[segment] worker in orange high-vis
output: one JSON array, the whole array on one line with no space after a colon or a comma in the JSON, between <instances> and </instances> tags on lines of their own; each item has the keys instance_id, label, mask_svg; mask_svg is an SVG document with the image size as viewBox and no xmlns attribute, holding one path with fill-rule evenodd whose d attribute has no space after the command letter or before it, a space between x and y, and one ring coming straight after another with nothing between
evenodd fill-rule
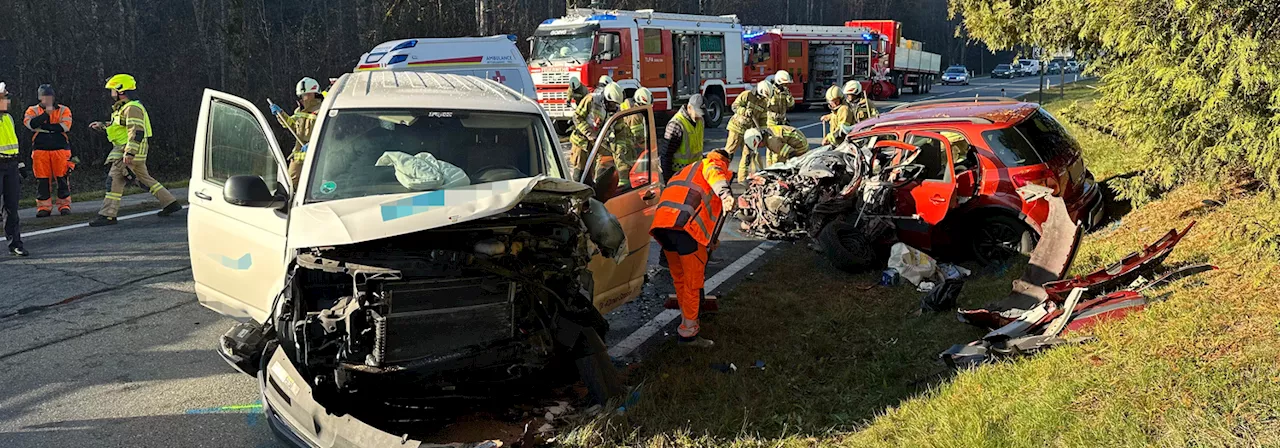
<instances>
[{"instance_id":1,"label":"worker in orange high-vis","mask_svg":"<svg viewBox=\"0 0 1280 448\"><path fill-rule=\"evenodd\" d=\"M718 149L708 154L701 160L686 167L672 177L666 186L656 210L650 233L662 248L672 276L682 317L678 332L680 345L705 348L713 346L713 341L700 337L699 308L706 293L703 289L709 253L708 246L714 246L717 226L733 208L734 200L730 187L731 173L729 169L731 154L724 149Z\"/></svg>"},{"instance_id":2,"label":"worker in orange high-vis","mask_svg":"<svg viewBox=\"0 0 1280 448\"><path fill-rule=\"evenodd\" d=\"M49 217L54 207L53 192L53 185L57 185L57 195L56 206L61 215L71 214L70 185L67 176L69 171L75 168L75 163L71 161L71 153L67 133L72 125L72 114L69 108L55 102L53 86L45 84L38 88L39 103L26 109L23 122L25 127L32 132L32 149L33 169L37 182L37 217Z\"/></svg>"}]
</instances>

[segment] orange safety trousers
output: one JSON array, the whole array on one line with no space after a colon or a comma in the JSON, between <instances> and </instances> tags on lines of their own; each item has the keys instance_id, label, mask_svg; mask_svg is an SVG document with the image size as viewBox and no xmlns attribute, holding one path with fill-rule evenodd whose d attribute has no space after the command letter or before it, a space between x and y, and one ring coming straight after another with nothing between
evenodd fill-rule
<instances>
[{"instance_id":1,"label":"orange safety trousers","mask_svg":"<svg viewBox=\"0 0 1280 448\"><path fill-rule=\"evenodd\" d=\"M56 186L57 199L56 204L59 210L70 209L71 204L70 195L70 186L67 174L72 165L69 161L71 154L70 149L46 150L32 150L32 167L33 173L37 179L37 210L52 211L54 203L53 191Z\"/></svg>"},{"instance_id":2,"label":"orange safety trousers","mask_svg":"<svg viewBox=\"0 0 1280 448\"><path fill-rule=\"evenodd\" d=\"M663 252L668 262L670 272L673 280L677 298L682 315L682 321L678 329L678 334L683 338L692 338L698 335L700 330L699 319L699 310L705 279L705 272L708 261L707 247L698 243L697 249L690 254L682 255L675 251L665 249Z\"/></svg>"}]
</instances>

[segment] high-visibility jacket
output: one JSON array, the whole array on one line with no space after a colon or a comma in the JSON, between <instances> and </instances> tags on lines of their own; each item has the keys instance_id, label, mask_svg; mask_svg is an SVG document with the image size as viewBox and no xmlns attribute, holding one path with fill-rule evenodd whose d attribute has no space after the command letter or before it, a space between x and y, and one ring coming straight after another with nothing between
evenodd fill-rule
<instances>
[{"instance_id":1,"label":"high-visibility jacket","mask_svg":"<svg viewBox=\"0 0 1280 448\"><path fill-rule=\"evenodd\" d=\"M308 143L317 118L318 111L321 104L321 100L316 100L309 104L304 104L305 107L296 108L292 116L276 116L281 125L291 130L296 137L295 145L291 156L294 161L300 162L305 160L305 152L302 151L302 147Z\"/></svg>"},{"instance_id":2,"label":"high-visibility jacket","mask_svg":"<svg viewBox=\"0 0 1280 448\"><path fill-rule=\"evenodd\" d=\"M767 125L771 126L787 124L787 111L794 106L795 102L794 98L787 86L779 85L775 94L769 99L767 107Z\"/></svg>"},{"instance_id":3,"label":"high-visibility jacket","mask_svg":"<svg viewBox=\"0 0 1280 448\"><path fill-rule=\"evenodd\" d=\"M14 123L11 116L6 113L0 113L0 157L16 157L18 154L19 144Z\"/></svg>"},{"instance_id":4,"label":"high-visibility jacket","mask_svg":"<svg viewBox=\"0 0 1280 448\"><path fill-rule=\"evenodd\" d=\"M767 125L767 99L752 91L745 91L736 98L732 106L734 114L728 125L728 132L745 133L746 130Z\"/></svg>"},{"instance_id":5,"label":"high-visibility jacket","mask_svg":"<svg viewBox=\"0 0 1280 448\"><path fill-rule=\"evenodd\" d=\"M797 128L790 126L777 125L767 127L768 134L764 143L768 150L767 154L768 164L783 162L791 158L799 156L807 152L809 148L807 137Z\"/></svg>"},{"instance_id":6,"label":"high-visibility jacket","mask_svg":"<svg viewBox=\"0 0 1280 448\"><path fill-rule=\"evenodd\" d=\"M72 127L72 115L69 108L60 104L54 105L53 110L46 113L42 105L38 104L25 109L24 118L24 126L33 131L32 140L33 144L32 149L39 150L57 150L69 148L68 138L66 132Z\"/></svg>"},{"instance_id":7,"label":"high-visibility jacket","mask_svg":"<svg viewBox=\"0 0 1280 448\"><path fill-rule=\"evenodd\" d=\"M609 118L603 107L603 92L598 92L585 98L576 106L573 120L574 124L574 130L570 138L571 144L584 148L589 152L595 140L599 137L600 129ZM600 96L597 103L596 96Z\"/></svg>"},{"instance_id":8,"label":"high-visibility jacket","mask_svg":"<svg viewBox=\"0 0 1280 448\"><path fill-rule=\"evenodd\" d=\"M567 88L566 95L567 101L571 104L577 104L579 103L590 94L590 92L585 85L579 85L577 89L575 89L571 86Z\"/></svg>"},{"instance_id":9,"label":"high-visibility jacket","mask_svg":"<svg viewBox=\"0 0 1280 448\"><path fill-rule=\"evenodd\" d=\"M847 104L842 104L833 112L832 117L829 121L829 132L824 139L828 144L837 145L841 142L838 137L842 125L852 125L857 123L856 113L851 105Z\"/></svg>"},{"instance_id":10,"label":"high-visibility jacket","mask_svg":"<svg viewBox=\"0 0 1280 448\"><path fill-rule=\"evenodd\" d=\"M729 159L718 152L711 152L700 162L688 166L672 177L666 186L656 209L650 233L657 229L680 230L688 234L703 246L711 245L714 230L723 213L723 206L720 198L729 194Z\"/></svg>"},{"instance_id":11,"label":"high-visibility jacket","mask_svg":"<svg viewBox=\"0 0 1280 448\"><path fill-rule=\"evenodd\" d=\"M661 158L665 175L670 175L700 160L703 156L705 123L700 120L694 120L689 117L684 107L668 123L664 136L667 140L667 146Z\"/></svg>"},{"instance_id":12,"label":"high-visibility jacket","mask_svg":"<svg viewBox=\"0 0 1280 448\"><path fill-rule=\"evenodd\" d=\"M135 161L146 161L149 145L149 140L153 135L148 113L143 105L137 100L132 100L122 104L113 113L112 124L108 126L108 138L112 141L114 148L107 158L108 161L118 160L127 155L132 155Z\"/></svg>"}]
</instances>

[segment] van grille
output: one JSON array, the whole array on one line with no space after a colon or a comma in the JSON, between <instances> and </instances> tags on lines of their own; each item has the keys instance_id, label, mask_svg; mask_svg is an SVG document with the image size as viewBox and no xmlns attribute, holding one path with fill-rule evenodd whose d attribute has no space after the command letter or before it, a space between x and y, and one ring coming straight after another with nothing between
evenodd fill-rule
<instances>
[{"instance_id":1,"label":"van grille","mask_svg":"<svg viewBox=\"0 0 1280 448\"><path fill-rule=\"evenodd\" d=\"M379 357L382 364L390 364L452 353L468 347L509 339L514 336L513 307L515 285L500 277L424 280L383 284L381 293L386 307L386 314L378 324L375 346L379 347Z\"/></svg>"}]
</instances>

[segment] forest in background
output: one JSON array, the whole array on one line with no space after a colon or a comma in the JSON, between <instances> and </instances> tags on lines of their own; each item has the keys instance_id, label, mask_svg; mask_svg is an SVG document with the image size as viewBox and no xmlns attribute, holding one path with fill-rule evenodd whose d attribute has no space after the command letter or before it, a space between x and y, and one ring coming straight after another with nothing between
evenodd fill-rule
<instances>
[{"instance_id":1,"label":"forest in background","mask_svg":"<svg viewBox=\"0 0 1280 448\"><path fill-rule=\"evenodd\" d=\"M567 7L587 7L590 0L484 0L487 30L479 30L478 1L412 0L138 0L37 2L33 0L17 0L0 32L0 81L6 82L14 100L9 113L19 119L24 108L36 102L36 87L47 82L57 89L59 102L72 108L75 119L70 141L84 168L73 176L101 186L101 164L110 148L104 137L87 129L88 122L108 119L111 101L102 84L113 73L130 73L139 81L138 95L150 113L155 133L148 165L159 178L183 178L188 174L199 105L204 88L225 91L257 102L265 112L268 96L283 105L291 103L294 83L303 76L312 76L327 86L327 79L351 71L360 55L382 41L412 37L448 37L487 34L517 34L525 52L525 40L543 20L564 15ZM949 19L947 0L614 0L597 2L611 9L650 9L680 13L737 14L743 24L764 25L787 23L837 25L853 18L902 20L906 37L926 42L926 50L941 53L944 66L966 57L972 69L990 69L996 59L980 45L955 36L959 19ZM29 143L29 132L18 131L24 145ZM283 145L288 136L277 129Z\"/></svg>"}]
</instances>

